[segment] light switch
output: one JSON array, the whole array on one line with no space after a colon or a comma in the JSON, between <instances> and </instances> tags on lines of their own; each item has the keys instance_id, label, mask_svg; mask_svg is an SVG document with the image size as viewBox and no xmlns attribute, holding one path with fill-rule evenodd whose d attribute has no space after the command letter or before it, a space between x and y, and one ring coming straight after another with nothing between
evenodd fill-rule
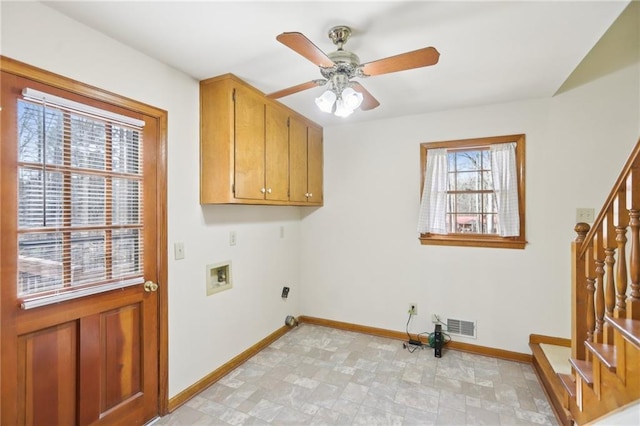
<instances>
[{"instance_id":1,"label":"light switch","mask_svg":"<svg viewBox=\"0 0 640 426\"><path fill-rule=\"evenodd\" d=\"M594 209L592 208L577 208L576 211L576 222L593 223L594 221Z\"/></svg>"},{"instance_id":2,"label":"light switch","mask_svg":"<svg viewBox=\"0 0 640 426\"><path fill-rule=\"evenodd\" d=\"M174 246L174 252L175 260L181 260L185 258L185 252L184 243L179 242L181 243L175 243Z\"/></svg>"}]
</instances>

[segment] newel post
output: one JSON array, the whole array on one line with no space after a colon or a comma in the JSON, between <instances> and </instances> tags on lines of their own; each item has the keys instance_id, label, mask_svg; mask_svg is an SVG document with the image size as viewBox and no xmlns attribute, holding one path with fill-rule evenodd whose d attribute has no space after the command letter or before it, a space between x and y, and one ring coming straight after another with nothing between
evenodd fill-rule
<instances>
[{"instance_id":1,"label":"newel post","mask_svg":"<svg viewBox=\"0 0 640 426\"><path fill-rule=\"evenodd\" d=\"M579 253L586 236L590 228L589 224L585 223L577 223L574 229L577 235L571 246L572 272L572 299L571 303L572 325L572 358L585 360L585 348L584 343L587 338L587 328L586 324L587 312L587 301L588 297L587 292L586 263L584 258L579 258Z\"/></svg>"}]
</instances>

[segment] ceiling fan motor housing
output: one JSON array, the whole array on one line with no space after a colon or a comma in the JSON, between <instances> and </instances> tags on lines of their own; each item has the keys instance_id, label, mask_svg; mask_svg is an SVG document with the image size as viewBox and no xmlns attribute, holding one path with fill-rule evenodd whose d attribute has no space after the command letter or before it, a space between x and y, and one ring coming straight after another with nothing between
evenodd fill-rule
<instances>
[{"instance_id":1,"label":"ceiling fan motor housing","mask_svg":"<svg viewBox=\"0 0 640 426\"><path fill-rule=\"evenodd\" d=\"M357 55L351 52L343 50L338 50L327 55L335 64L334 66L326 68L321 67L320 69L321 73L325 78L330 79L332 75L337 73L346 75L350 78L356 76L356 71L359 65L359 59Z\"/></svg>"},{"instance_id":2,"label":"ceiling fan motor housing","mask_svg":"<svg viewBox=\"0 0 640 426\"><path fill-rule=\"evenodd\" d=\"M340 49L342 49L342 45L346 43L352 32L348 26L340 25L342 26L335 26L330 29L328 35L334 44Z\"/></svg>"}]
</instances>

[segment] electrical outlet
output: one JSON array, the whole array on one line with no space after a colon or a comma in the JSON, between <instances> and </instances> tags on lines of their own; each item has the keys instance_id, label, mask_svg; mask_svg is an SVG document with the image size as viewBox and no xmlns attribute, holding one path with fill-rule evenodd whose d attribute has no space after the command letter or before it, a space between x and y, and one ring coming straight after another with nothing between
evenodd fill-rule
<instances>
[{"instance_id":1,"label":"electrical outlet","mask_svg":"<svg viewBox=\"0 0 640 426\"><path fill-rule=\"evenodd\" d=\"M236 232L234 231L230 231L229 234L229 245L231 246L235 246L237 242Z\"/></svg>"},{"instance_id":2,"label":"electrical outlet","mask_svg":"<svg viewBox=\"0 0 640 426\"><path fill-rule=\"evenodd\" d=\"M416 315L418 314L418 310L417 305L416 303L410 303L409 305L409 309L408 311L410 315Z\"/></svg>"},{"instance_id":3,"label":"electrical outlet","mask_svg":"<svg viewBox=\"0 0 640 426\"><path fill-rule=\"evenodd\" d=\"M437 314L433 314L432 317L432 322L435 323L441 323L440 318L441 317Z\"/></svg>"}]
</instances>

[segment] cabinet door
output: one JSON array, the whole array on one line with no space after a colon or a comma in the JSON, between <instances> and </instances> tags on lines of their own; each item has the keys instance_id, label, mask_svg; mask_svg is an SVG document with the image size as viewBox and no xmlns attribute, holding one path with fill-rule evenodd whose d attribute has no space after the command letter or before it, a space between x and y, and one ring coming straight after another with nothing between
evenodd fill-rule
<instances>
[{"instance_id":1,"label":"cabinet door","mask_svg":"<svg viewBox=\"0 0 640 426\"><path fill-rule=\"evenodd\" d=\"M308 202L315 204L323 204L323 149L322 130L314 127L309 127L308 130L307 152L308 173L307 180Z\"/></svg>"},{"instance_id":2,"label":"cabinet door","mask_svg":"<svg viewBox=\"0 0 640 426\"><path fill-rule=\"evenodd\" d=\"M267 104L265 111L265 183L266 191L265 198L269 200L288 201L289 177L289 138L287 122L288 118L287 112L281 108Z\"/></svg>"},{"instance_id":3,"label":"cabinet door","mask_svg":"<svg viewBox=\"0 0 640 426\"><path fill-rule=\"evenodd\" d=\"M307 127L305 123L298 119L290 117L289 134L290 175L290 200L297 202L307 202Z\"/></svg>"},{"instance_id":4,"label":"cabinet door","mask_svg":"<svg viewBox=\"0 0 640 426\"><path fill-rule=\"evenodd\" d=\"M265 105L262 97L247 88L238 86L234 89L235 139L235 197L243 199L264 199L266 190L265 185Z\"/></svg>"}]
</instances>

